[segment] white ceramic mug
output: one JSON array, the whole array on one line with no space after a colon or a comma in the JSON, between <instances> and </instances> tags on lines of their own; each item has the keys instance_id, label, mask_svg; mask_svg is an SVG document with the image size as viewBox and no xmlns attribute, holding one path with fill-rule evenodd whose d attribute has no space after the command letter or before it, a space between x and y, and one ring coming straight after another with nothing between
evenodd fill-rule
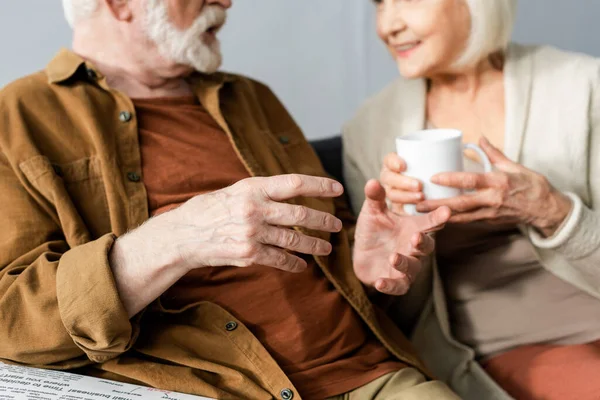
<instances>
[{"instance_id":1,"label":"white ceramic mug","mask_svg":"<svg viewBox=\"0 0 600 400\"><path fill-rule=\"evenodd\" d=\"M471 149L479 155L483 164L485 172L492 172L492 166L485 152L478 146L474 144L462 144L463 135L461 131L452 129L431 129L420 131L396 138L397 154L406 162L407 168L404 175L417 179L423 183L423 192L426 199L441 199L453 197L460 195L462 190L433 184L430 180L432 176L444 172L462 172L464 168L463 162L464 150ZM410 214L417 214L414 205L405 205L405 211Z\"/></svg>"}]
</instances>

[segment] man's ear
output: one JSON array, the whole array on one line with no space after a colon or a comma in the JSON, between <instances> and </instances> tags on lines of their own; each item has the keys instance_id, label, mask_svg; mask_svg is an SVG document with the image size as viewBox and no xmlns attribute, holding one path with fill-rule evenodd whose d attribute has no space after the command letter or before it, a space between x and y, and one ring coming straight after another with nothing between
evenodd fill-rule
<instances>
[{"instance_id":1,"label":"man's ear","mask_svg":"<svg viewBox=\"0 0 600 400\"><path fill-rule=\"evenodd\" d=\"M130 21L133 15L131 7L130 0L104 0L108 8L115 18L120 21Z\"/></svg>"}]
</instances>

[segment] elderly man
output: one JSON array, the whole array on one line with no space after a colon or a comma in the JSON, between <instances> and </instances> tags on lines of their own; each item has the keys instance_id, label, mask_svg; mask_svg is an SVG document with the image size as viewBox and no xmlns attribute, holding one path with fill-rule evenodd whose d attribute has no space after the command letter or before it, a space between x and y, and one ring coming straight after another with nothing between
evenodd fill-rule
<instances>
[{"instance_id":1,"label":"elderly man","mask_svg":"<svg viewBox=\"0 0 600 400\"><path fill-rule=\"evenodd\" d=\"M377 181L366 184L367 200L358 221L352 259L349 234L337 217L344 215L341 184L323 177L321 164L286 111L267 87L244 77L216 72L221 61L216 33L223 24L231 0L64 0L66 15L74 29L74 52L63 51L41 72L8 85L0 94L0 272L0 357L3 361L59 369L221 399L312 399L349 396L360 399L443 399L456 397L440 382L432 381L398 328L368 297L405 294L424 257L432 251L432 241L425 233L441 228L450 216L447 208L417 217L396 216L387 210L384 190Z\"/></svg>"}]
</instances>

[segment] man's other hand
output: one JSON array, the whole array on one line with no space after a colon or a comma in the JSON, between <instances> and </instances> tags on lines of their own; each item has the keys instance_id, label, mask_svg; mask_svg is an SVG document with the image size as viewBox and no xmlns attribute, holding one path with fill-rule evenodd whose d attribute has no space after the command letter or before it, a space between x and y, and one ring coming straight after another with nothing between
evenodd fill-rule
<instances>
[{"instance_id":1,"label":"man's other hand","mask_svg":"<svg viewBox=\"0 0 600 400\"><path fill-rule=\"evenodd\" d=\"M378 181L373 180L368 182L365 188L366 199L359 216L355 235L354 256L354 270L359 280L369 287L373 288L380 292L391 295L402 295L408 292L411 285L422 266L422 259L433 252L435 244L429 233L442 229L451 216L449 207L443 207L424 215L411 216L407 215L398 215L387 208L385 190Z\"/></svg>"}]
</instances>

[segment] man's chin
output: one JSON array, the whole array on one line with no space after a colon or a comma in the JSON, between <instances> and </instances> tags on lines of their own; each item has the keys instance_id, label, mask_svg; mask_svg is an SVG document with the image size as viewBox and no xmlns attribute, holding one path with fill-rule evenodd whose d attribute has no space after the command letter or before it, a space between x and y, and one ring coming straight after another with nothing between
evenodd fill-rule
<instances>
[{"instance_id":1,"label":"man's chin","mask_svg":"<svg viewBox=\"0 0 600 400\"><path fill-rule=\"evenodd\" d=\"M214 73L218 71L222 64L222 58L220 54L218 55L214 54L209 58L194 60L192 61L191 66L198 72L206 74L210 74Z\"/></svg>"},{"instance_id":2,"label":"man's chin","mask_svg":"<svg viewBox=\"0 0 600 400\"><path fill-rule=\"evenodd\" d=\"M222 56L219 48L212 48L195 46L191 46L186 49L188 50L178 51L169 51L169 48L163 48L162 50L163 58L170 61L173 66L177 66L181 69L189 69L189 73L198 72L205 74L211 74L216 72L222 66Z\"/></svg>"}]
</instances>

